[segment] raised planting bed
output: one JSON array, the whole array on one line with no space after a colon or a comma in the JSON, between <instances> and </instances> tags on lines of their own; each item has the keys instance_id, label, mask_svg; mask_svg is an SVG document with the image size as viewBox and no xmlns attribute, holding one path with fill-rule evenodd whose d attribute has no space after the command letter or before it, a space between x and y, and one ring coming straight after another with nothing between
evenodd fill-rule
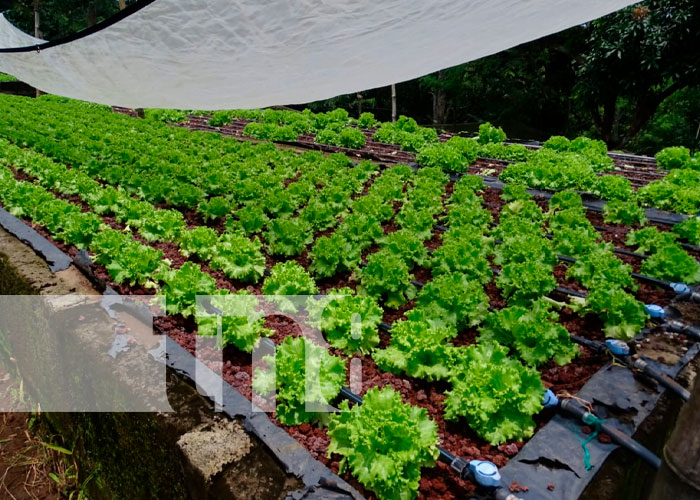
<instances>
[{"instance_id":1,"label":"raised planting bed","mask_svg":"<svg viewBox=\"0 0 700 500\"><path fill-rule=\"evenodd\" d=\"M347 307L370 308L367 331L361 335L363 350L353 350L349 326L323 327L339 362L362 361L362 381L355 391L364 396L375 387L391 386L403 402L422 409L435 426L436 439L448 454L468 460L489 460L502 468L519 455L531 432L547 428L554 411L540 411L545 387L562 396L584 392L587 383L610 359L610 353L594 349L608 336L655 339L644 357L667 362L674 375L689 359L669 355L695 343L682 335L664 348L643 305L671 306L677 294L670 286L656 286L638 276L644 257L620 253L603 244L613 227L594 229L600 222L574 193L557 196L507 188L473 176L451 177L437 168L413 168L350 161L347 156L281 150L269 144L255 145L118 115L99 107L40 99L35 107L21 100L8 103L8 126L0 149L2 204L79 261L95 281L126 295L149 295L161 290L170 300L169 314L154 321L157 328L192 354L205 326L195 309L194 295L246 291L256 294L313 294L343 287L359 293ZM469 407L470 402L492 398L492 385L468 378L478 369L486 381L504 366L529 380L521 383L532 390L527 410L517 412L516 425L507 425L498 411L510 411L521 393L511 385L484 423ZM251 342L232 331L223 352L222 378L247 398L252 398ZM312 420L292 423L280 412L272 419L334 472L340 472L341 453L327 454L332 435ZM424 466L415 490L425 498L454 498L473 493L476 484L459 478L441 460L434 467ZM265 319L253 336L264 333L278 347L301 333L287 317L278 314ZM529 320L534 346L514 337L530 333L503 325L509 315L526 315L538 311ZM363 486L349 470L341 476L367 497L382 486ZM494 337L506 344L489 355L475 345L490 345ZM627 369L629 391L644 392ZM598 344L574 345L569 333ZM579 474L579 491L594 474ZM496 356L476 368L474 358ZM616 303L625 305L623 315L612 314ZM609 448L591 455L601 462ZM340 385L353 386L346 371ZM587 237L573 243L571 231ZM574 434L569 448L581 450ZM634 255L634 247L617 247ZM84 248L95 263L85 260Z\"/></svg>"}]
</instances>

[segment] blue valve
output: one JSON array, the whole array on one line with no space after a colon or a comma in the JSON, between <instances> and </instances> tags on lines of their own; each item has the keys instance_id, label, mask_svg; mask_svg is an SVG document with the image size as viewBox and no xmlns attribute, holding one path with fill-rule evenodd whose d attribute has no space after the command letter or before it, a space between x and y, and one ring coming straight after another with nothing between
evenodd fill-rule
<instances>
[{"instance_id":1,"label":"blue valve","mask_svg":"<svg viewBox=\"0 0 700 500\"><path fill-rule=\"evenodd\" d=\"M659 319L663 319L665 316L665 312L664 308L658 305L654 304L646 304L645 309L648 315L652 318Z\"/></svg>"},{"instance_id":2,"label":"blue valve","mask_svg":"<svg viewBox=\"0 0 700 500\"><path fill-rule=\"evenodd\" d=\"M679 295L684 294L690 292L690 288L684 283L677 283L673 282L675 283L670 283L670 286L675 293Z\"/></svg>"},{"instance_id":3,"label":"blue valve","mask_svg":"<svg viewBox=\"0 0 700 500\"><path fill-rule=\"evenodd\" d=\"M549 408L558 406L559 402L559 401L555 394L549 389L548 388L545 392L544 396L543 403L542 403L545 408Z\"/></svg>"},{"instance_id":4,"label":"blue valve","mask_svg":"<svg viewBox=\"0 0 700 500\"><path fill-rule=\"evenodd\" d=\"M494 488L500 486L501 477L496 465L491 462L476 460L472 460L469 464L469 468L472 472L477 483L484 487Z\"/></svg>"},{"instance_id":5,"label":"blue valve","mask_svg":"<svg viewBox=\"0 0 700 500\"><path fill-rule=\"evenodd\" d=\"M616 339L606 339L605 343L607 347L614 355L621 356L625 356L629 354L629 346L624 342L620 340Z\"/></svg>"}]
</instances>

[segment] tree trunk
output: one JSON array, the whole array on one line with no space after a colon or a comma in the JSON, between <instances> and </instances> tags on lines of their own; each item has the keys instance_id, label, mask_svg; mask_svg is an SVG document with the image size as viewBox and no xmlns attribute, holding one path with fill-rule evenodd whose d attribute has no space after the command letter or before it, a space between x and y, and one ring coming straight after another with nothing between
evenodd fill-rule
<instances>
[{"instance_id":1,"label":"tree trunk","mask_svg":"<svg viewBox=\"0 0 700 500\"><path fill-rule=\"evenodd\" d=\"M94 0L89 0L87 8L87 26L90 27L94 26L97 22L97 18L96 1Z\"/></svg>"},{"instance_id":2,"label":"tree trunk","mask_svg":"<svg viewBox=\"0 0 700 500\"><path fill-rule=\"evenodd\" d=\"M34 14L34 36L37 38L41 38L42 36L40 29L40 0L34 0L33 4ZM42 93L37 87L35 94L35 97L40 97Z\"/></svg>"},{"instance_id":3,"label":"tree trunk","mask_svg":"<svg viewBox=\"0 0 700 500\"><path fill-rule=\"evenodd\" d=\"M681 500L695 500L700 498L700 421L697 417L700 413L700 383L696 381L690 399L681 410L675 427L664 449L664 462L656 477L649 500L664 500L668 499Z\"/></svg>"},{"instance_id":4,"label":"tree trunk","mask_svg":"<svg viewBox=\"0 0 700 500\"><path fill-rule=\"evenodd\" d=\"M602 118L597 110L593 110L594 123L601 136L611 150L624 147L636 136L654 115L664 100L686 86L680 83L669 86L662 91L641 96L635 101L635 106L630 123L622 133L618 130L620 111L617 107L617 97L609 97L603 105L603 113Z\"/></svg>"},{"instance_id":5,"label":"tree trunk","mask_svg":"<svg viewBox=\"0 0 700 500\"><path fill-rule=\"evenodd\" d=\"M625 133L621 138L619 146L624 146L635 137L654 115L664 100L682 88L684 87L680 84L670 86L661 92L645 96L638 100L632 119L628 128Z\"/></svg>"},{"instance_id":6,"label":"tree trunk","mask_svg":"<svg viewBox=\"0 0 700 500\"><path fill-rule=\"evenodd\" d=\"M437 73L438 84L432 93L433 97L433 125L444 124L446 119L447 99L446 93L442 87L442 82L444 79L444 73L442 70Z\"/></svg>"},{"instance_id":7,"label":"tree trunk","mask_svg":"<svg viewBox=\"0 0 700 500\"><path fill-rule=\"evenodd\" d=\"M614 124L617 107L617 100L616 96L610 96L603 105L602 129L601 132L603 139L609 147L613 147L615 141L614 134Z\"/></svg>"},{"instance_id":8,"label":"tree trunk","mask_svg":"<svg viewBox=\"0 0 700 500\"><path fill-rule=\"evenodd\" d=\"M392 84L391 87L392 112L392 123L395 123L397 118L397 105L396 88L395 84Z\"/></svg>"},{"instance_id":9,"label":"tree trunk","mask_svg":"<svg viewBox=\"0 0 700 500\"><path fill-rule=\"evenodd\" d=\"M40 0L34 0L33 4L34 16L34 36L37 38L41 38L40 23Z\"/></svg>"}]
</instances>

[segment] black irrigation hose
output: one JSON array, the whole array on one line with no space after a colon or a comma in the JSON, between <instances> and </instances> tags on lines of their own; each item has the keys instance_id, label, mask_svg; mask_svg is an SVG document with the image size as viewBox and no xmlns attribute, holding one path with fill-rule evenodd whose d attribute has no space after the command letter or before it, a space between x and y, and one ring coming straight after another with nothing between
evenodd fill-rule
<instances>
[{"instance_id":1,"label":"black irrigation hose","mask_svg":"<svg viewBox=\"0 0 700 500\"><path fill-rule=\"evenodd\" d=\"M656 469L660 468L662 462L661 459L648 449L627 435L617 429L605 421L597 421L601 431L608 435L615 443L634 453ZM591 420L597 417L571 399L562 399L559 403L559 408L565 412L570 414L590 426Z\"/></svg>"},{"instance_id":2,"label":"black irrigation hose","mask_svg":"<svg viewBox=\"0 0 700 500\"><path fill-rule=\"evenodd\" d=\"M673 226L679 222L674 222L646 214L647 219L653 222ZM588 209L597 212L602 212L602 207L590 202L583 200L583 205ZM465 175L473 175L464 172L450 173L450 179L455 182L462 178ZM551 190L532 188L526 188L530 190L538 191L547 198L551 197ZM480 177L488 182L502 182L496 177L476 174ZM590 196L592 193L577 191L580 194ZM669 212L669 214L684 217L686 217L682 214L680 214ZM503 189L496 186L489 186L492 188L497 190L501 190ZM607 200L599 199L602 203ZM419 167L421 166L417 165L415 166Z\"/></svg>"},{"instance_id":3,"label":"black irrigation hose","mask_svg":"<svg viewBox=\"0 0 700 500\"><path fill-rule=\"evenodd\" d=\"M700 327L686 324L680 321L673 319L660 323L661 327L675 333L683 334L691 338L696 341L700 341Z\"/></svg>"},{"instance_id":4,"label":"black irrigation hose","mask_svg":"<svg viewBox=\"0 0 700 500\"><path fill-rule=\"evenodd\" d=\"M684 248L691 251L700 252L700 245L694 245L690 243L682 242L676 242ZM604 231L609 233L610 229L604 227L593 225L593 228L599 231ZM633 252L628 252L636 256L641 256L645 254L636 254ZM627 252L620 249L615 249L615 251L619 251L619 253ZM644 258L648 258L648 255L645 255Z\"/></svg>"},{"instance_id":5,"label":"black irrigation hose","mask_svg":"<svg viewBox=\"0 0 700 500\"><path fill-rule=\"evenodd\" d=\"M630 275L639 281L642 281L660 286L669 289L674 290L672 283L665 280L658 279L653 277L634 272L631 272ZM578 259L562 255L557 255L557 258L562 261L571 263L575 263ZM634 254L631 252L626 252L633 255L640 256L643 254ZM646 258L647 256L642 257Z\"/></svg>"},{"instance_id":6,"label":"black irrigation hose","mask_svg":"<svg viewBox=\"0 0 700 500\"><path fill-rule=\"evenodd\" d=\"M503 165L494 166L473 164L467 168L481 170L493 170L494 168L503 168L497 173L501 173L511 165L518 163L513 161L487 158L483 157L479 157L478 160L503 162ZM652 180L644 179L630 175L624 175L629 173L625 172L618 176L629 180L632 187L640 188L645 186L654 181ZM596 172L595 176L600 177L612 175L604 172ZM656 176L660 179L665 176Z\"/></svg>"},{"instance_id":7,"label":"black irrigation hose","mask_svg":"<svg viewBox=\"0 0 700 500\"><path fill-rule=\"evenodd\" d=\"M628 350L628 354L618 354L614 352L604 343L587 339L570 333L570 337L573 342L586 347L595 352L603 354L609 353L617 360L629 368L638 370L681 398L685 401L689 401L690 392L673 379L645 361L641 358L633 359Z\"/></svg>"}]
</instances>

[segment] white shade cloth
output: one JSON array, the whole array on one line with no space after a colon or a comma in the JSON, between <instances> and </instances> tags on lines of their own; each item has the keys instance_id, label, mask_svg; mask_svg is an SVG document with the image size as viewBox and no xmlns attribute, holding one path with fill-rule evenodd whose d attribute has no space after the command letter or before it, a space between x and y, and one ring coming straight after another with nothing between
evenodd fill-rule
<instances>
[{"instance_id":1,"label":"white shade cloth","mask_svg":"<svg viewBox=\"0 0 700 500\"><path fill-rule=\"evenodd\" d=\"M474 60L597 18L635 2L626 0L156 0L122 20L82 38L38 51L0 53L0 70L49 93L110 105L163 108L210 109L256 108L274 105L304 103L408 80L448 67ZM8 30L6 22L0 28Z\"/></svg>"},{"instance_id":2,"label":"white shade cloth","mask_svg":"<svg viewBox=\"0 0 700 500\"><path fill-rule=\"evenodd\" d=\"M0 13L0 48L21 47L40 44L45 42L45 40L39 39L25 33L17 28L5 18L4 14Z\"/></svg>"}]
</instances>

